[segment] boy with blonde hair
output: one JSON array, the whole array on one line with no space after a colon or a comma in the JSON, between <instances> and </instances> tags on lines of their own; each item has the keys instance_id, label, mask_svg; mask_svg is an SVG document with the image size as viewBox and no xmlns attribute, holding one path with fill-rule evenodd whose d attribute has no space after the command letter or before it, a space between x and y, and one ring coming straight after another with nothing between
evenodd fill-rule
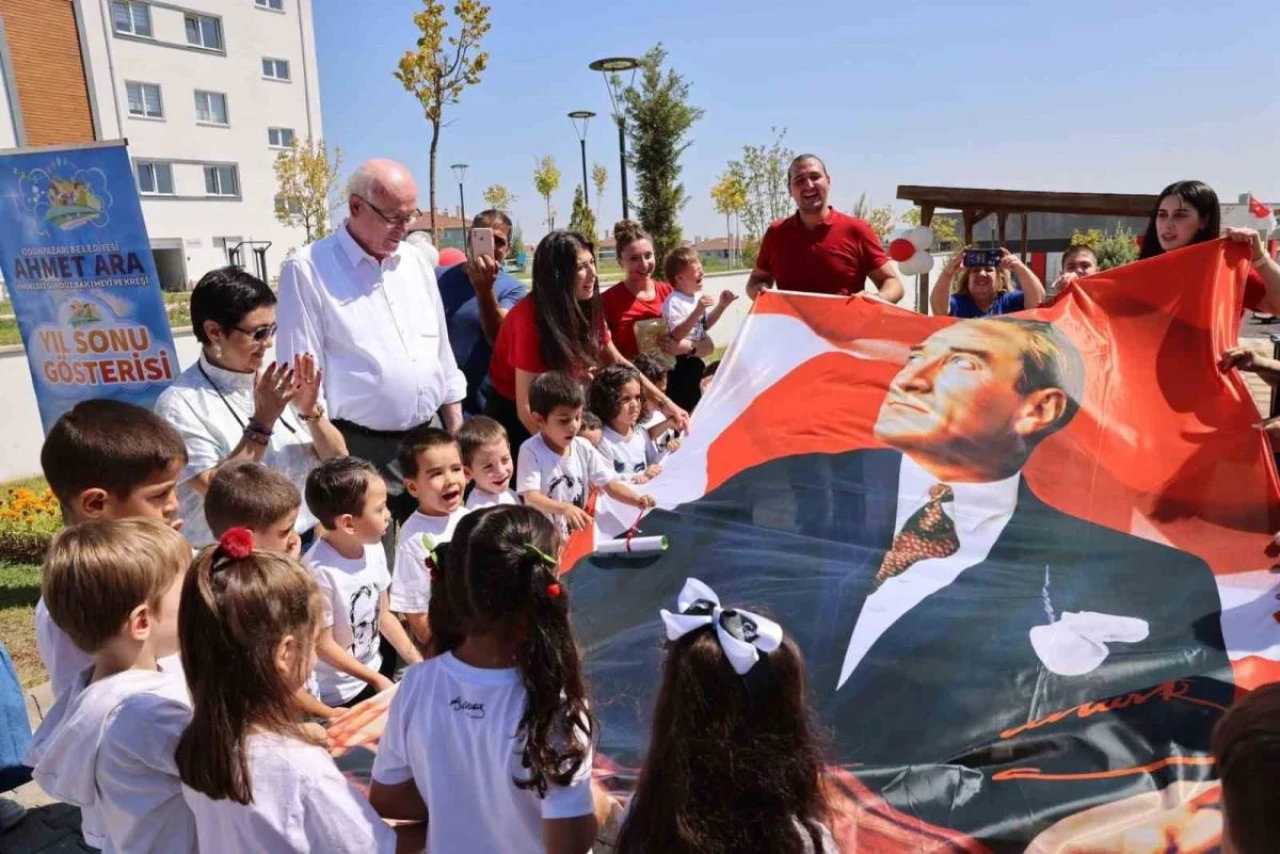
<instances>
[{"instance_id":1,"label":"boy with blonde hair","mask_svg":"<svg viewBox=\"0 0 1280 854\"><path fill-rule=\"evenodd\" d=\"M154 519L86 521L56 535L44 563L42 593L51 617L78 648L91 658L92 665L76 674L38 729L27 762L34 768L34 778L49 795L82 808L82 827L86 843L107 851L195 851L195 822L183 799L173 755L176 744L190 717L190 700L182 674L164 670L159 660L177 652L178 601L191 550L187 542L172 528Z\"/></svg>"}]
</instances>

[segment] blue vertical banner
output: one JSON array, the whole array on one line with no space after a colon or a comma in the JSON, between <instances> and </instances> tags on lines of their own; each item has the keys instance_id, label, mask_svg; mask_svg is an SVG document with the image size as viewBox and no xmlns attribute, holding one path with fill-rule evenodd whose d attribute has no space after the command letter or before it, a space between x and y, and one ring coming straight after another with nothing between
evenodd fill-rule
<instances>
[{"instance_id":1,"label":"blue vertical banner","mask_svg":"<svg viewBox=\"0 0 1280 854\"><path fill-rule=\"evenodd\" d=\"M45 432L68 409L85 398L112 398L148 407L178 373L176 353L126 146L123 140L83 146L0 151L0 266L26 350Z\"/></svg>"}]
</instances>

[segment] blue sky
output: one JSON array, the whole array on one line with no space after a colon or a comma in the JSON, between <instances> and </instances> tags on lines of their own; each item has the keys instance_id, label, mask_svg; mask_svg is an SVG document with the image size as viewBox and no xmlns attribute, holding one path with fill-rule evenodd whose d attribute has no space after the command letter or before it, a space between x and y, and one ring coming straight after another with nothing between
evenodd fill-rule
<instances>
[{"instance_id":1,"label":"blue sky","mask_svg":"<svg viewBox=\"0 0 1280 854\"><path fill-rule=\"evenodd\" d=\"M446 114L437 170L438 206L456 207L458 189L447 164L467 161L467 210L479 211L483 187L500 182L518 196L513 212L530 243L544 232L545 206L532 185L535 157L552 153L563 176L553 200L559 224L567 222L581 170L578 142L566 113L579 108L596 111L587 141L589 162L602 161L611 173L599 219L606 225L620 217L617 136L604 83L586 64L604 55L639 55L660 40L669 52L669 64L692 82L692 102L706 110L681 163L689 203L681 217L687 237L724 234L724 220L715 213L707 192L745 142L767 143L772 126L788 128L788 145L825 156L833 178L832 203L847 210L865 189L873 203L894 203L897 184L1154 193L1173 180L1196 177L1213 185L1225 202L1245 191L1280 202L1280 6L1264 2L1078 2L1070 4L911 2L867 8L844 0L784 3L749 0L625 4L560 0L492 0L489 70ZM406 163L417 176L426 209L430 129L418 106L391 75L399 56L417 40L411 18L422 0L313 0L325 136L344 150L344 172L368 157L388 156Z\"/></svg>"}]
</instances>

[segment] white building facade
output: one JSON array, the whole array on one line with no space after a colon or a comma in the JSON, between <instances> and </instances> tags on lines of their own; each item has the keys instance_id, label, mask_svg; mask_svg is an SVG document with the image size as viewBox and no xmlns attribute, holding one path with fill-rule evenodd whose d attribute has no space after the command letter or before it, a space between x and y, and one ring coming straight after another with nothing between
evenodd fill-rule
<instances>
[{"instance_id":1,"label":"white building facade","mask_svg":"<svg viewBox=\"0 0 1280 854\"><path fill-rule=\"evenodd\" d=\"M188 289L208 270L234 262L271 280L288 252L303 245L304 231L280 225L275 216L275 158L291 141L322 138L319 93L311 0L182 0L176 3L141 0L75 0L97 139L127 138L146 223L162 284L166 290Z\"/></svg>"}]
</instances>

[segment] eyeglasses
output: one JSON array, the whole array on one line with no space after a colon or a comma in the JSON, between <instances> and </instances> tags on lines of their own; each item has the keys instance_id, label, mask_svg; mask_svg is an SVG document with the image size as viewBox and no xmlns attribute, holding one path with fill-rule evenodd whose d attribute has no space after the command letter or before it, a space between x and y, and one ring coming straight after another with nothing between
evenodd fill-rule
<instances>
[{"instance_id":1,"label":"eyeglasses","mask_svg":"<svg viewBox=\"0 0 1280 854\"><path fill-rule=\"evenodd\" d=\"M421 211L415 208L410 214L394 217L390 217L367 199L357 194L353 194L357 198L361 200L364 204L381 218L384 222L393 227L406 227L415 219L421 215Z\"/></svg>"},{"instance_id":2,"label":"eyeglasses","mask_svg":"<svg viewBox=\"0 0 1280 854\"><path fill-rule=\"evenodd\" d=\"M252 339L257 343L262 343L272 338L277 334L278 326L275 322L267 325L262 326L252 329L247 329L237 326L234 328Z\"/></svg>"}]
</instances>

